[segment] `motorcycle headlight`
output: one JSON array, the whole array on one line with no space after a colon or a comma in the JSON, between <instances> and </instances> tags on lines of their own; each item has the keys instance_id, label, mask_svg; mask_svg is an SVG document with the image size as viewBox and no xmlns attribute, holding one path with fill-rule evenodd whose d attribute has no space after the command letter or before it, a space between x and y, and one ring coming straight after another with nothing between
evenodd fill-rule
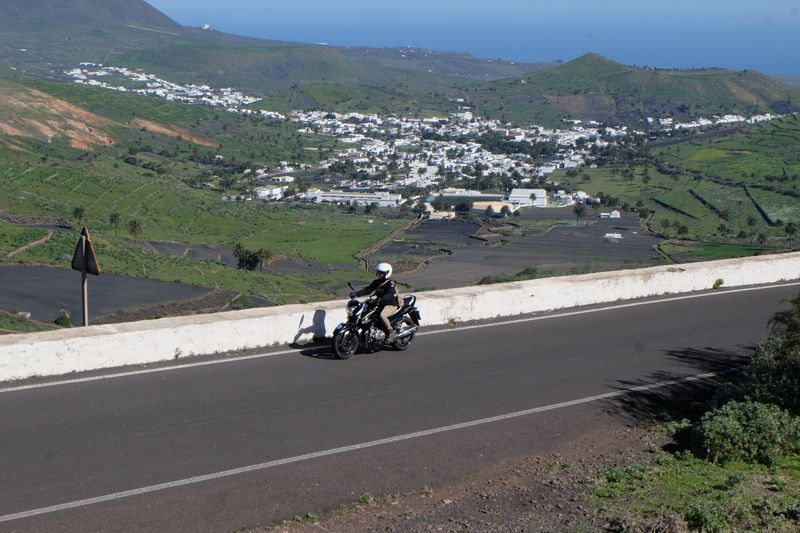
<instances>
[{"instance_id":1,"label":"motorcycle headlight","mask_svg":"<svg viewBox=\"0 0 800 533\"><path fill-rule=\"evenodd\" d=\"M355 300L351 300L348 304L346 310L348 318L349 317L350 317L354 314L355 314L359 307L359 303Z\"/></svg>"}]
</instances>

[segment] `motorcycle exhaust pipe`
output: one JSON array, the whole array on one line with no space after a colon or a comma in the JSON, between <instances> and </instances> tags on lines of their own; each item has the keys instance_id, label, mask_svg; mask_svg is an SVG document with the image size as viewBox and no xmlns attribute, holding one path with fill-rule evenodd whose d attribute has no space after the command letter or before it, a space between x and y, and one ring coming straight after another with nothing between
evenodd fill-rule
<instances>
[{"instance_id":1,"label":"motorcycle exhaust pipe","mask_svg":"<svg viewBox=\"0 0 800 533\"><path fill-rule=\"evenodd\" d=\"M399 339L407 337L416 332L419 328L419 326L414 326L410 328L401 332L402 333L398 333L395 339Z\"/></svg>"}]
</instances>

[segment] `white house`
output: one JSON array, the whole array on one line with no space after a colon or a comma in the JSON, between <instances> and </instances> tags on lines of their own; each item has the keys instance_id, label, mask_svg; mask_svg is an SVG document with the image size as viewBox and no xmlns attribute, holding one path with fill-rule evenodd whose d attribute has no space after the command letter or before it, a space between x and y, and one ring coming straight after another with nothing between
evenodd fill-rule
<instances>
[{"instance_id":1,"label":"white house","mask_svg":"<svg viewBox=\"0 0 800 533\"><path fill-rule=\"evenodd\" d=\"M285 186L279 186L275 187L271 186L267 186L263 187L259 187L253 190L257 199L262 200L278 200L282 198L288 188Z\"/></svg>"},{"instance_id":2,"label":"white house","mask_svg":"<svg viewBox=\"0 0 800 533\"><path fill-rule=\"evenodd\" d=\"M547 207L548 203L547 196L547 191L544 189L537 189L515 188L510 192L508 199L510 203L520 206Z\"/></svg>"}]
</instances>

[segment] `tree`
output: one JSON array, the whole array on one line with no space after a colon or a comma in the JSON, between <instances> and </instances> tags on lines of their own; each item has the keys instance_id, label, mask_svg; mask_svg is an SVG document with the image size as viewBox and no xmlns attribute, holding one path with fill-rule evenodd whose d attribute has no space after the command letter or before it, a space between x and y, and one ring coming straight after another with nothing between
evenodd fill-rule
<instances>
[{"instance_id":1,"label":"tree","mask_svg":"<svg viewBox=\"0 0 800 533\"><path fill-rule=\"evenodd\" d=\"M450 209L450 204L445 200L441 197L436 197L432 202L432 207L437 211L446 211Z\"/></svg>"},{"instance_id":2,"label":"tree","mask_svg":"<svg viewBox=\"0 0 800 533\"><path fill-rule=\"evenodd\" d=\"M462 214L469 213L469 212L472 208L473 201L465 200L456 205L454 209L457 212Z\"/></svg>"},{"instance_id":3,"label":"tree","mask_svg":"<svg viewBox=\"0 0 800 533\"><path fill-rule=\"evenodd\" d=\"M576 216L576 224L580 224L579 223L580 218L584 216L586 208L585 204L581 203L576 203L574 207L573 206L573 211Z\"/></svg>"},{"instance_id":4,"label":"tree","mask_svg":"<svg viewBox=\"0 0 800 533\"><path fill-rule=\"evenodd\" d=\"M133 238L136 243L139 236L141 235L143 228L142 224L136 219L133 219L128 222L127 227L128 231Z\"/></svg>"},{"instance_id":5,"label":"tree","mask_svg":"<svg viewBox=\"0 0 800 533\"><path fill-rule=\"evenodd\" d=\"M72 215L80 226L82 224L86 214L85 208L81 206L77 206L72 210Z\"/></svg>"},{"instance_id":6,"label":"tree","mask_svg":"<svg viewBox=\"0 0 800 533\"><path fill-rule=\"evenodd\" d=\"M236 242L233 247L232 252L235 258L240 261L240 258L243 257L246 252L246 251L242 245L238 242Z\"/></svg>"},{"instance_id":7,"label":"tree","mask_svg":"<svg viewBox=\"0 0 800 533\"><path fill-rule=\"evenodd\" d=\"M501 209L500 214L504 217L508 217L511 213L511 211L508 205L503 205L503 207Z\"/></svg>"},{"instance_id":8,"label":"tree","mask_svg":"<svg viewBox=\"0 0 800 533\"><path fill-rule=\"evenodd\" d=\"M785 225L784 230L788 237L789 241L789 248L792 249L792 243L794 236L797 232L797 226L794 222L790 222Z\"/></svg>"},{"instance_id":9,"label":"tree","mask_svg":"<svg viewBox=\"0 0 800 533\"><path fill-rule=\"evenodd\" d=\"M261 248L256 252L259 260L260 270L264 270L265 265L271 256L271 253L265 249Z\"/></svg>"},{"instance_id":10,"label":"tree","mask_svg":"<svg viewBox=\"0 0 800 533\"><path fill-rule=\"evenodd\" d=\"M220 179L220 186L223 193L227 193L229 189L230 189L234 186L236 182L236 178L232 176L226 176Z\"/></svg>"},{"instance_id":11,"label":"tree","mask_svg":"<svg viewBox=\"0 0 800 533\"><path fill-rule=\"evenodd\" d=\"M120 220L120 214L117 212L112 212L109 216L109 223L114 227L115 231L115 237L119 236L118 235L118 231Z\"/></svg>"},{"instance_id":12,"label":"tree","mask_svg":"<svg viewBox=\"0 0 800 533\"><path fill-rule=\"evenodd\" d=\"M487 207L485 211L485 215L488 217L493 217L495 213L493 208L491 205L487 206Z\"/></svg>"},{"instance_id":13,"label":"tree","mask_svg":"<svg viewBox=\"0 0 800 533\"><path fill-rule=\"evenodd\" d=\"M652 211L648 209L644 208L641 208L638 213L639 218L643 228L646 226L646 222L648 218L652 213Z\"/></svg>"}]
</instances>

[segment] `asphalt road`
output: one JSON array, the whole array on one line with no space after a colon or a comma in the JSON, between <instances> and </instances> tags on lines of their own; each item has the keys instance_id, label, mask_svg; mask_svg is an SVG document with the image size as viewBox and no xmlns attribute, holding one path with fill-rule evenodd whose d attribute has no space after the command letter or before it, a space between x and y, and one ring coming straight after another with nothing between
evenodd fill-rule
<instances>
[{"instance_id":1,"label":"asphalt road","mask_svg":"<svg viewBox=\"0 0 800 533\"><path fill-rule=\"evenodd\" d=\"M558 314L492 324L427 331L417 337L409 351L358 354L345 361L331 359L327 349L283 350L251 357L56 383L0 389L0 531L226 531L267 524L310 512L319 513L357 499L359 494L402 493L455 482L514 457L552 452L600 427L651 417L669 405L685 403L706 383L693 377L717 375L742 362L767 332L767 320L800 285L722 292Z\"/></svg>"}]
</instances>

